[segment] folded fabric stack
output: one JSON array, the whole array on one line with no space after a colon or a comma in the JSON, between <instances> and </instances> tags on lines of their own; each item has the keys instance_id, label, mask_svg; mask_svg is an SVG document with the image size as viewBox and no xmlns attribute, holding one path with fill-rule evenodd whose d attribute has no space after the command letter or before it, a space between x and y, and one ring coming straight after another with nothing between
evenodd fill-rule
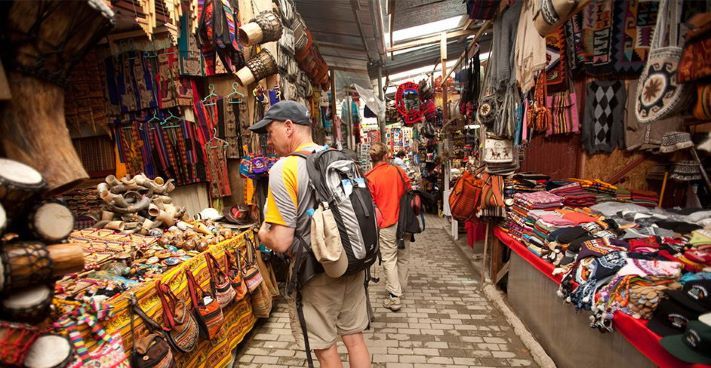
<instances>
[{"instance_id":1,"label":"folded fabric stack","mask_svg":"<svg viewBox=\"0 0 711 368\"><path fill-rule=\"evenodd\" d=\"M529 192L542 191L546 190L546 185L550 178L549 176L541 174L535 173L518 173L512 177L513 188L519 192Z\"/></svg>"},{"instance_id":2,"label":"folded fabric stack","mask_svg":"<svg viewBox=\"0 0 711 368\"><path fill-rule=\"evenodd\" d=\"M551 189L550 192L564 198L563 203L565 206L574 207L588 207L596 204L596 196L584 190L579 183L574 182L554 189Z\"/></svg>"},{"instance_id":3,"label":"folded fabric stack","mask_svg":"<svg viewBox=\"0 0 711 368\"><path fill-rule=\"evenodd\" d=\"M571 181L577 182L587 191L595 194L597 203L607 201L615 200L617 192L617 187L611 184L605 182L599 179L590 180L584 179L580 179L572 178Z\"/></svg>"},{"instance_id":4,"label":"folded fabric stack","mask_svg":"<svg viewBox=\"0 0 711 368\"><path fill-rule=\"evenodd\" d=\"M631 202L632 200L632 196L631 191L625 188L620 187L617 191L616 196L616 200L620 202Z\"/></svg>"},{"instance_id":5,"label":"folded fabric stack","mask_svg":"<svg viewBox=\"0 0 711 368\"><path fill-rule=\"evenodd\" d=\"M514 194L514 203L527 210L542 209L555 209L563 206L563 198L547 191L542 191L540 192L520 193Z\"/></svg>"},{"instance_id":6,"label":"folded fabric stack","mask_svg":"<svg viewBox=\"0 0 711 368\"><path fill-rule=\"evenodd\" d=\"M631 190L631 197L630 202L638 205L651 208L656 207L659 199L658 194L655 192L635 190Z\"/></svg>"}]
</instances>

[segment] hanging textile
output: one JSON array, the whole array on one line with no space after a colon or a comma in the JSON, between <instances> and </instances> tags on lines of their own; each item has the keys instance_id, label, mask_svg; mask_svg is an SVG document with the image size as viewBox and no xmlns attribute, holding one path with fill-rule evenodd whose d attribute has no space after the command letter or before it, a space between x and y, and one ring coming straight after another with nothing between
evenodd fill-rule
<instances>
[{"instance_id":1,"label":"hanging textile","mask_svg":"<svg viewBox=\"0 0 711 368\"><path fill-rule=\"evenodd\" d=\"M240 116L240 109L241 101L239 102L233 99L220 99L218 102L218 107L220 114L220 126L218 129L218 136L222 137L228 144L226 148L226 157L232 159L241 159L242 155L242 138L240 130L240 124L239 120Z\"/></svg>"},{"instance_id":2,"label":"hanging textile","mask_svg":"<svg viewBox=\"0 0 711 368\"><path fill-rule=\"evenodd\" d=\"M106 98L112 106L110 108L111 112L116 114L120 113L133 112L145 109L158 108L157 96L156 71L152 60L141 53L132 51L118 56L106 59L105 64L107 79Z\"/></svg>"},{"instance_id":3,"label":"hanging textile","mask_svg":"<svg viewBox=\"0 0 711 368\"><path fill-rule=\"evenodd\" d=\"M590 5L583 9L583 21L584 37L583 41L585 60L585 69L588 74L595 75L603 75L611 73L612 69L612 60L611 35L613 31L614 13L614 6L612 0L592 0Z\"/></svg>"},{"instance_id":4,"label":"hanging textile","mask_svg":"<svg viewBox=\"0 0 711 368\"><path fill-rule=\"evenodd\" d=\"M237 0L200 0L198 4L199 19L197 36L198 46L206 59L206 75L218 74L216 55L218 57L226 72L234 73L245 65L242 48L238 41L237 31L240 25Z\"/></svg>"},{"instance_id":5,"label":"hanging textile","mask_svg":"<svg viewBox=\"0 0 711 368\"><path fill-rule=\"evenodd\" d=\"M514 65L514 49L519 37L517 33L519 22L519 18L522 13L522 1L518 1L513 4L500 16L494 20L493 29L493 47L489 61L492 67L490 75L491 81L491 86L498 90L506 87L515 80Z\"/></svg>"},{"instance_id":6,"label":"hanging textile","mask_svg":"<svg viewBox=\"0 0 711 368\"><path fill-rule=\"evenodd\" d=\"M583 30L582 26L583 18L582 13L577 13L564 25L565 33L566 59L571 76L575 76L582 72L584 68L585 57L584 53L583 34Z\"/></svg>"},{"instance_id":7,"label":"hanging textile","mask_svg":"<svg viewBox=\"0 0 711 368\"><path fill-rule=\"evenodd\" d=\"M525 95L534 87L535 81L535 77L539 71L545 68L546 64L546 43L544 38L540 36L535 27L533 21L536 7L533 0L523 0L518 3L523 3L520 15L515 43L515 49L514 53L516 70L515 76L523 95Z\"/></svg>"},{"instance_id":8,"label":"hanging textile","mask_svg":"<svg viewBox=\"0 0 711 368\"><path fill-rule=\"evenodd\" d=\"M595 75L607 75L611 74L638 75L642 70L646 61L650 46L659 5L657 1L623 0L592 0L591 4L583 10L583 26L585 30L584 47L584 52L587 58L585 68L588 74Z\"/></svg>"},{"instance_id":9,"label":"hanging textile","mask_svg":"<svg viewBox=\"0 0 711 368\"><path fill-rule=\"evenodd\" d=\"M182 15L180 22L180 35L178 40L179 58L179 69L181 75L194 76L205 76L205 60L197 45L197 42L191 31L190 16L186 15Z\"/></svg>"},{"instance_id":10,"label":"hanging textile","mask_svg":"<svg viewBox=\"0 0 711 368\"><path fill-rule=\"evenodd\" d=\"M210 195L212 199L215 199L231 195L231 191L227 165L227 158L226 154L228 146L228 142L215 138L214 138L206 144L205 148L207 156L207 166L209 171L210 181Z\"/></svg>"},{"instance_id":11,"label":"hanging textile","mask_svg":"<svg viewBox=\"0 0 711 368\"><path fill-rule=\"evenodd\" d=\"M478 50L467 62L467 67L461 72L463 88L459 105L460 113L466 116L472 116L478 107L479 89L481 84L480 69L480 55Z\"/></svg>"},{"instance_id":12,"label":"hanging textile","mask_svg":"<svg viewBox=\"0 0 711 368\"><path fill-rule=\"evenodd\" d=\"M194 82L189 79L180 77L179 59L176 48L172 47L158 53L158 73L156 73L156 81L158 101L158 108L163 109L178 106L191 106L193 102L193 92Z\"/></svg>"},{"instance_id":13,"label":"hanging textile","mask_svg":"<svg viewBox=\"0 0 711 368\"><path fill-rule=\"evenodd\" d=\"M570 92L566 91L552 94L546 97L547 101L546 104L551 113L551 123L547 128L546 136L562 134L576 133L579 132L579 114L576 101L576 96L575 92Z\"/></svg>"},{"instance_id":14,"label":"hanging textile","mask_svg":"<svg viewBox=\"0 0 711 368\"><path fill-rule=\"evenodd\" d=\"M610 152L614 149L624 145L624 136L623 119L626 100L626 93L623 81L593 81L587 84L585 114L583 122L582 140L585 149L588 153L605 152Z\"/></svg>"},{"instance_id":15,"label":"hanging textile","mask_svg":"<svg viewBox=\"0 0 711 368\"><path fill-rule=\"evenodd\" d=\"M562 92L568 90L569 84L567 65L566 43L564 27L560 27L546 36L546 51L547 55L546 78L546 88L548 93Z\"/></svg>"},{"instance_id":16,"label":"hanging textile","mask_svg":"<svg viewBox=\"0 0 711 368\"><path fill-rule=\"evenodd\" d=\"M118 124L115 129L116 144L118 148L120 162L125 163L127 173L133 175L144 173L150 177L160 176L175 179L177 185L184 185L206 181L204 150L202 150L203 144L198 142L194 124L181 120L162 125L158 122L151 122L147 114L136 117L131 116L130 121Z\"/></svg>"}]
</instances>

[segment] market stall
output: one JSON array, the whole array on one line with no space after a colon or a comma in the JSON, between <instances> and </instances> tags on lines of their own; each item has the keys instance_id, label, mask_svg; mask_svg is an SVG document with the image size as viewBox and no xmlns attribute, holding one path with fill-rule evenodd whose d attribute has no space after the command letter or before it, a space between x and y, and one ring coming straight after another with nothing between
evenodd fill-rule
<instances>
[{"instance_id":1,"label":"market stall","mask_svg":"<svg viewBox=\"0 0 711 368\"><path fill-rule=\"evenodd\" d=\"M534 1L466 2L470 20L481 23L480 32L490 33L489 39L472 40L458 63L466 66L456 71L462 93L459 105L463 127L477 126L474 148L466 161L447 156L448 175L460 177L449 190L447 214L451 214L453 235L458 236L457 221L465 222L469 243L480 242L482 280L506 290L510 305L560 366L701 366L711 362L693 338L710 327L705 293L697 294L710 277L709 247L705 237L709 216L708 152L702 143L708 139L708 99L699 94L708 82L696 72L708 69L708 60L700 59L699 45L707 41L708 8L692 2L666 1L654 2L593 0L563 3ZM673 48L678 54L663 60L660 54ZM550 18L547 9L558 15Z\"/></svg>"},{"instance_id":2,"label":"market stall","mask_svg":"<svg viewBox=\"0 0 711 368\"><path fill-rule=\"evenodd\" d=\"M327 101L331 75L311 33L292 1L195 1L93 0L68 2L47 0L32 2L9 2L0 6L0 38L7 42L0 65L0 153L0 311L1 366L130 366L230 367L234 352L259 318L269 318L273 299L279 295L271 251L259 245L253 230L260 220L269 168L277 159L262 136L251 135L247 128L278 100L297 100L310 108L316 133L322 141L333 133L325 123L332 113L321 109L322 96Z\"/></svg>"}]
</instances>

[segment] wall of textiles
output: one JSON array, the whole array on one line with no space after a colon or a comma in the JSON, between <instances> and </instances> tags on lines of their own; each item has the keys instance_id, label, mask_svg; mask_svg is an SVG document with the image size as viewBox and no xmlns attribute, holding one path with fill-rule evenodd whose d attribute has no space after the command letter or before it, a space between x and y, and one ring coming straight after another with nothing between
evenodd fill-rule
<instances>
[{"instance_id":1,"label":"wall of textiles","mask_svg":"<svg viewBox=\"0 0 711 368\"><path fill-rule=\"evenodd\" d=\"M689 130L688 121L695 120L707 121L702 112L711 105L701 92L706 84L693 70L706 71L703 61L688 55L703 53L701 45L709 38L708 22L699 20L686 24L692 16L709 11L705 1L590 0L560 26L544 31L534 20L537 0L504 1L499 10L483 11L487 2L470 4L470 18L486 16L492 20L493 38L486 72L469 71L468 80L482 79L482 87L478 97L463 94L466 114L486 126L489 138L504 138L524 147L523 168L554 174L562 173L579 177L610 178L622 167L636 166L621 178L627 188L660 190L661 182L647 175L654 167L671 173L682 163L693 158L686 152L677 152L673 155L656 155L667 142L673 141ZM658 57L660 48L670 44L687 56L679 57L679 82L662 82L656 79L670 78L650 69L649 56ZM551 168L548 162L551 155L570 157L564 169ZM684 92L676 106L666 100L680 91ZM482 111L474 112L483 106L493 113L491 119L483 119ZM694 140L707 138L707 129L691 129L699 135ZM669 106L675 107L668 113L657 113ZM696 177L679 174L680 179Z\"/></svg>"},{"instance_id":2,"label":"wall of textiles","mask_svg":"<svg viewBox=\"0 0 711 368\"><path fill-rule=\"evenodd\" d=\"M67 118L75 145L92 177L100 177L113 173L119 175L145 173L150 177L174 178L178 187L194 184L206 185L210 201L221 199L228 205L249 200L240 171L240 160L246 156L267 154L265 144L247 130L249 125L260 118L270 105L282 99L296 99L312 107L314 119L321 120L320 92L302 72L294 59L292 23L301 19L290 0L279 1L280 11L275 9L271 0L228 0L219 8L201 1L157 1L119 0L114 4L119 18L135 21L140 29L127 31L123 22L119 30L108 36L108 45L101 45L80 62L68 83L66 104ZM276 42L267 42L254 47L241 44L237 32L240 26L264 11L277 11L283 23L285 37ZM239 86L234 73L245 65L257 52L265 50L279 60L279 74L270 75L249 86ZM226 22L224 29L211 25L215 19ZM290 68L280 68L287 62Z\"/></svg>"}]
</instances>

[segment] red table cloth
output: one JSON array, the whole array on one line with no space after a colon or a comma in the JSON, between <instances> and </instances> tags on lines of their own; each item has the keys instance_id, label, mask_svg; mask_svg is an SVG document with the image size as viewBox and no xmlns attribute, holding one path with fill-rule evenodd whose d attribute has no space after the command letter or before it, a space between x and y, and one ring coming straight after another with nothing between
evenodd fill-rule
<instances>
[{"instance_id":1,"label":"red table cloth","mask_svg":"<svg viewBox=\"0 0 711 368\"><path fill-rule=\"evenodd\" d=\"M661 367L677 367L698 368L711 367L711 365L686 363L676 358L667 352L660 344L661 337L650 330L646 327L647 321L636 319L622 312L615 312L613 319L613 325L616 331L626 338L630 343L655 364ZM561 282L562 275L551 275L554 269L554 265L540 258L533 253L522 243L513 238L504 230L499 227L495 227L493 231L493 235L518 255L550 279L558 284Z\"/></svg>"}]
</instances>

